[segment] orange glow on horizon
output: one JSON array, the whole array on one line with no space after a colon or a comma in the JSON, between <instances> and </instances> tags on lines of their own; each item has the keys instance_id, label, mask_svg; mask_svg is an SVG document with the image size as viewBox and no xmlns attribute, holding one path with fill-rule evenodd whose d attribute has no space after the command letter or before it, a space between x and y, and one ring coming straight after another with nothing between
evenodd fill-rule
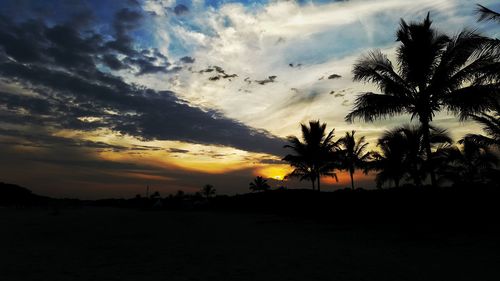
<instances>
[{"instance_id":1,"label":"orange glow on horizon","mask_svg":"<svg viewBox=\"0 0 500 281\"><path fill-rule=\"evenodd\" d=\"M262 153L255 153L244 151L229 147L197 144L175 141L142 141L133 137L121 135L110 131L100 130L89 132L62 130L54 135L98 142L124 147L124 150L104 149L96 152L96 156L103 160L116 162L140 164L167 170L179 170L210 174L224 174L246 169L252 171L253 176L261 176L265 178L284 182L286 176L293 171L292 167L285 163L269 164L261 162L265 159L279 160L277 157ZM338 183L334 178L323 176L321 180L322 184L334 187L350 187L350 178L348 173L344 171L336 171L338 178ZM171 178L161 175L130 171L124 175L128 177L146 180L171 181ZM361 186L361 182L373 179L373 175L366 175L358 170L355 174L355 181L357 186Z\"/></svg>"},{"instance_id":2,"label":"orange glow on horizon","mask_svg":"<svg viewBox=\"0 0 500 281\"><path fill-rule=\"evenodd\" d=\"M142 141L134 137L118 134L109 130L98 130L91 132L84 132L68 130L61 130L54 135L60 136L106 143L112 145L122 146L127 149L118 151L112 150L104 150L97 152L98 157L104 160L119 162L138 163L144 164L166 169L178 169L213 174L220 174L245 169L251 169L258 165L261 159L270 158L269 155L262 153L253 153L229 147L221 146L196 144L177 141L161 141L157 140L149 141Z\"/></svg>"},{"instance_id":3,"label":"orange glow on horizon","mask_svg":"<svg viewBox=\"0 0 500 281\"><path fill-rule=\"evenodd\" d=\"M351 185L351 181L349 173L346 171L335 171L336 175L337 173L338 182L332 177L327 177L325 176L321 178L321 182L328 185L335 185L341 187L346 187ZM354 181L356 186L359 186L359 182L361 181L365 181L372 180L373 176L370 173L366 175L360 171L356 171L354 175Z\"/></svg>"},{"instance_id":4,"label":"orange glow on horizon","mask_svg":"<svg viewBox=\"0 0 500 281\"><path fill-rule=\"evenodd\" d=\"M277 180L283 180L287 174L288 174L293 171L293 168L286 164L269 164L271 165L266 165L258 168L254 171L254 175L257 176L261 176L265 178L269 178Z\"/></svg>"}]
</instances>

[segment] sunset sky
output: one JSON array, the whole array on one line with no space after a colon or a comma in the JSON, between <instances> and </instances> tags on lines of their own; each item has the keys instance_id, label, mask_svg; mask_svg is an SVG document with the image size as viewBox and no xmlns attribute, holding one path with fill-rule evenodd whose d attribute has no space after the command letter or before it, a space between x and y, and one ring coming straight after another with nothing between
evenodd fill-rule
<instances>
[{"instance_id":1,"label":"sunset sky","mask_svg":"<svg viewBox=\"0 0 500 281\"><path fill-rule=\"evenodd\" d=\"M281 181L291 168L279 160L288 152L283 148L285 136L300 134L299 123L319 119L333 129L338 137L353 129L360 135L365 135L373 147L380 133L410 120L408 115L372 123L356 122L350 125L343 120L358 93L375 89L369 85L352 82L351 67L361 55L376 48L394 58L395 34L401 17L407 21L420 20L430 11L435 27L452 36L466 26L489 36L498 37L500 30L493 23L476 23L475 1L461 0L244 1L205 1L201 0L55 1L0 0L0 181L23 185L40 194L58 197L98 198L109 197L130 197L143 192L147 185L164 195L181 190L192 193L207 183L214 185L219 193L230 194L248 192L248 182L259 175L270 179L271 186L309 187L309 182ZM479 127L471 122L458 122L456 118L443 112L435 118L435 125L447 128L455 140L469 132L477 132ZM346 175L340 173L340 183L325 178L325 191L348 186ZM373 187L371 177L357 172L358 186ZM500 2L493 0L484 0L479 3L499 11Z\"/></svg>"}]
</instances>

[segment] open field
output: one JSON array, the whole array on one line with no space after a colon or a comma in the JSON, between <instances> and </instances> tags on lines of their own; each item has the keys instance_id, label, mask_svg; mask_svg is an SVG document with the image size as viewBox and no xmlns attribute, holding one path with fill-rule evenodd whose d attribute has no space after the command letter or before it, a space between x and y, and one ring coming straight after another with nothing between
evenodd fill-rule
<instances>
[{"instance_id":1,"label":"open field","mask_svg":"<svg viewBox=\"0 0 500 281\"><path fill-rule=\"evenodd\" d=\"M50 210L34 209L28 210L0 209L0 281L21 280L399 280L497 280L500 275L500 240L496 231L483 232L479 231L435 231L429 226L398 227L393 225L338 225L330 223L319 223L304 219L259 214L215 212L140 211L127 209L85 207L77 209L62 210L59 215L52 215Z\"/></svg>"}]
</instances>

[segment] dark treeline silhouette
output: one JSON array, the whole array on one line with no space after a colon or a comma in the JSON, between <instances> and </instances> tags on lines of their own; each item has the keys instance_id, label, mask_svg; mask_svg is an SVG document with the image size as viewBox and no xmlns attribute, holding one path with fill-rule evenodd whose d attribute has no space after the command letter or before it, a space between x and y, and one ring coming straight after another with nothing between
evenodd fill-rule
<instances>
[{"instance_id":1,"label":"dark treeline silhouette","mask_svg":"<svg viewBox=\"0 0 500 281\"><path fill-rule=\"evenodd\" d=\"M0 182L0 206L8 206L21 208L25 207L34 206L41 206L46 205L50 202L50 198L34 194L28 189L17 185L13 184L4 183Z\"/></svg>"},{"instance_id":2,"label":"dark treeline silhouette","mask_svg":"<svg viewBox=\"0 0 500 281\"><path fill-rule=\"evenodd\" d=\"M216 190L213 185L209 184L207 184L203 186L200 192L207 200L216 195Z\"/></svg>"},{"instance_id":3,"label":"dark treeline silhouette","mask_svg":"<svg viewBox=\"0 0 500 281\"><path fill-rule=\"evenodd\" d=\"M419 187L412 185L403 185L398 188L366 190L360 189L343 189L331 192L324 192L320 194L316 191L301 189L275 190L264 192L214 198L210 205L204 208L218 211L259 212L276 214L295 217L295 216L349 224L366 223L394 223L400 225L421 223L426 224L432 224L437 227L451 225L462 227L469 227L475 224L485 224L480 227L486 227L497 224L498 202L500 188L483 184L475 184L472 190L466 185L435 189L431 186Z\"/></svg>"},{"instance_id":4,"label":"dark treeline silhouette","mask_svg":"<svg viewBox=\"0 0 500 281\"><path fill-rule=\"evenodd\" d=\"M83 201L76 199L62 198L64 199L56 199L36 194L27 188L18 185L0 182L0 207L8 207L20 209L33 208L41 208L51 210L53 214L58 214L60 208L74 208L83 206Z\"/></svg>"}]
</instances>

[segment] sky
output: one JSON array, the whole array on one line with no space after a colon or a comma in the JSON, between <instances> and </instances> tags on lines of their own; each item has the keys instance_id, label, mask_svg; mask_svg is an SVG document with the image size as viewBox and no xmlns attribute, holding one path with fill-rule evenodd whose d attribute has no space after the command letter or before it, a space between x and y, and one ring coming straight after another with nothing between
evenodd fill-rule
<instances>
[{"instance_id":1,"label":"sky","mask_svg":"<svg viewBox=\"0 0 500 281\"><path fill-rule=\"evenodd\" d=\"M256 175L268 178L272 186L309 187L309 183L282 179L292 169L280 160L289 152L283 148L287 135L300 135L300 123L321 119L339 138L347 131L356 130L358 135L365 135L373 148L378 136L384 131L410 121L410 116L401 116L372 123L343 121L358 93L375 90L372 85L352 81L352 65L369 50L379 49L393 59L396 46L395 33L401 18L409 22L420 20L429 12L436 28L452 36L467 27L498 39L500 30L491 23L476 23L475 3L465 0L242 1L206 1L200 0L56 1L0 0L0 181L23 185L40 194L58 197L86 198L129 197L144 193L147 185L164 195L178 191L196 192L205 184L213 184L221 194L247 193L249 183ZM479 126L469 121L459 122L455 116L443 112L436 116L433 124L446 128L456 141L466 133L479 132ZM348 186L348 175L339 171L339 183L328 177L323 180L324 191ZM372 176L356 172L357 185L368 188L374 185ZM500 2L483 0L479 3L499 11Z\"/></svg>"}]
</instances>

